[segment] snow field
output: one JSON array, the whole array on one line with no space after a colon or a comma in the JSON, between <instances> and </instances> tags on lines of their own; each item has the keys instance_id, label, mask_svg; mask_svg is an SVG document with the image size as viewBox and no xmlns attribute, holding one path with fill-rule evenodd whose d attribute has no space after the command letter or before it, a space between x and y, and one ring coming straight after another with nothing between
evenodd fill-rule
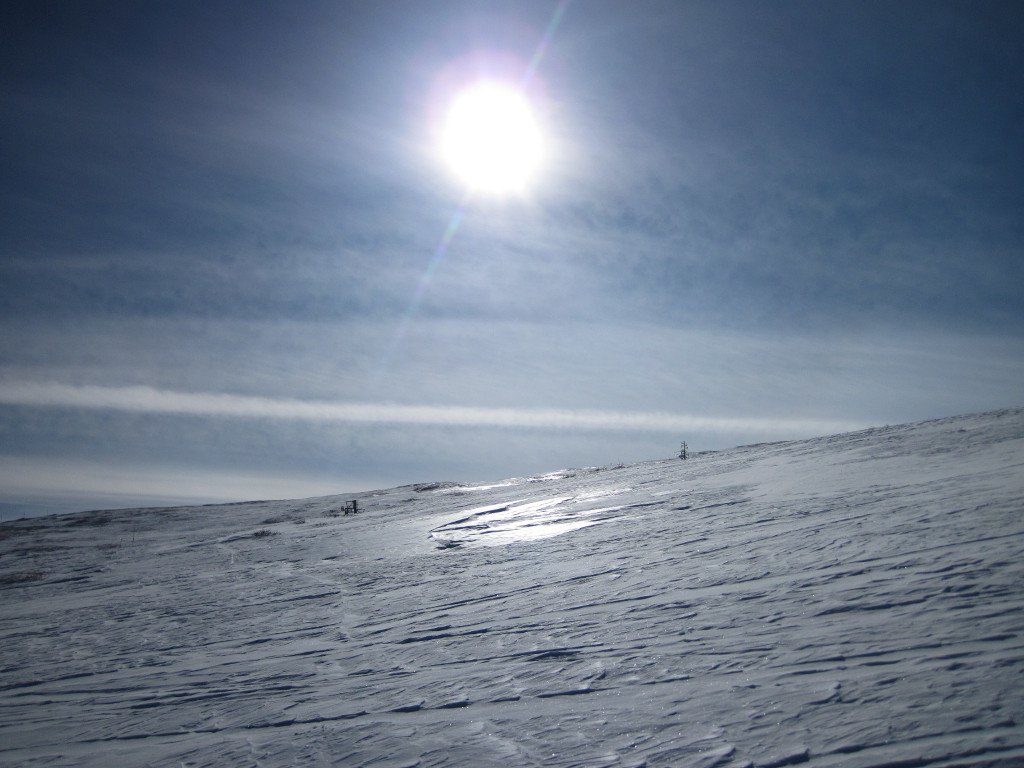
<instances>
[{"instance_id":1,"label":"snow field","mask_svg":"<svg viewBox=\"0 0 1024 768\"><path fill-rule=\"evenodd\" d=\"M629 466L577 469L483 486L436 483L358 495L359 515L336 515L348 496L175 509L93 512L0 525L0 765L105 766L646 766L652 768L809 765L863 768L1024 766L1024 409L793 442L755 446Z\"/></svg>"}]
</instances>

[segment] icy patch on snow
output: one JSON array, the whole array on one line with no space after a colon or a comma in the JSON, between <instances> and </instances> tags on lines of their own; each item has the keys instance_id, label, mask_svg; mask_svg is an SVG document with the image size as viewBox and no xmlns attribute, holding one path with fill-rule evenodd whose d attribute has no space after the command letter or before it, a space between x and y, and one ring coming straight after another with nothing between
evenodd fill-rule
<instances>
[{"instance_id":1,"label":"icy patch on snow","mask_svg":"<svg viewBox=\"0 0 1024 768\"><path fill-rule=\"evenodd\" d=\"M624 492L629 489L601 489L570 496L555 497L532 501L519 500L502 505L485 506L468 510L466 515L433 529L430 535L442 549L459 546L496 546L525 541L534 541L559 535L618 518L624 505L590 508L584 506L590 501Z\"/></svg>"},{"instance_id":2,"label":"icy patch on snow","mask_svg":"<svg viewBox=\"0 0 1024 768\"><path fill-rule=\"evenodd\" d=\"M463 490L467 492L479 492L501 488L509 487L516 484L512 481L504 481L504 482L482 485L477 485L465 487Z\"/></svg>"}]
</instances>

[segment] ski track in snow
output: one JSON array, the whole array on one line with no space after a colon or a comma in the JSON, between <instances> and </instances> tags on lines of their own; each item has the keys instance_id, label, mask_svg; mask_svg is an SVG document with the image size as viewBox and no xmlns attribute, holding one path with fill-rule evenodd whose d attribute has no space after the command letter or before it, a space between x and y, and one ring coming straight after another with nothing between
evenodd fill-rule
<instances>
[{"instance_id":1,"label":"ski track in snow","mask_svg":"<svg viewBox=\"0 0 1024 768\"><path fill-rule=\"evenodd\" d=\"M1022 766L1024 757L1024 410L1011 410L802 441L754 446L630 466L578 469L484 486L436 483L358 495L359 515L333 515L351 496L172 509L93 512L0 525L0 765L97 766L603 766L728 768L796 765L872 768Z\"/></svg>"}]
</instances>

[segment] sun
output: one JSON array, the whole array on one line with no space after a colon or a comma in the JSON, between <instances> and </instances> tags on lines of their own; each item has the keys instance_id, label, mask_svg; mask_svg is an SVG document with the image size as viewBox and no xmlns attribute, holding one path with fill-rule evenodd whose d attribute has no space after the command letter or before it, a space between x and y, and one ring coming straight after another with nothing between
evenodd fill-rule
<instances>
[{"instance_id":1,"label":"sun","mask_svg":"<svg viewBox=\"0 0 1024 768\"><path fill-rule=\"evenodd\" d=\"M542 159L542 142L539 127L530 104L523 92L512 85L493 81L483 81L468 87L458 93L452 101L442 128L441 151L446 163L471 190L496 194L523 192L536 174Z\"/></svg>"}]
</instances>

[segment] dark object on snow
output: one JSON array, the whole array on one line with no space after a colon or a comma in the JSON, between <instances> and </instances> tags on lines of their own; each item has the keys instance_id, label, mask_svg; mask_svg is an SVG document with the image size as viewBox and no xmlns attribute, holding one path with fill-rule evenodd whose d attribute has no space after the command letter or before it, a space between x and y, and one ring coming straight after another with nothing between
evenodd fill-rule
<instances>
[{"instance_id":1,"label":"dark object on snow","mask_svg":"<svg viewBox=\"0 0 1024 768\"><path fill-rule=\"evenodd\" d=\"M688 444L684 441L681 445L680 453L679 454L679 458L686 461L689 457Z\"/></svg>"},{"instance_id":2,"label":"dark object on snow","mask_svg":"<svg viewBox=\"0 0 1024 768\"><path fill-rule=\"evenodd\" d=\"M343 511L344 515L354 514L358 513L357 500L353 500L344 504Z\"/></svg>"}]
</instances>

